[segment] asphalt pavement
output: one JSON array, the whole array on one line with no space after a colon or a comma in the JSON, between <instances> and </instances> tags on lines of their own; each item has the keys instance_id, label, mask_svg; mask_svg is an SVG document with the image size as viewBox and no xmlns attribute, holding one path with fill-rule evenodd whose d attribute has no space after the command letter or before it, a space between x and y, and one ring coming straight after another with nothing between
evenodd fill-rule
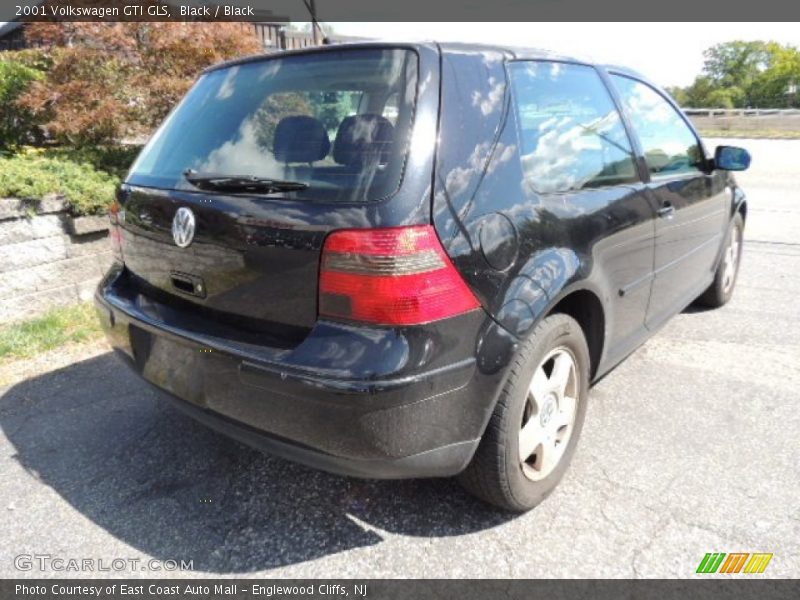
<instances>
[{"instance_id":1,"label":"asphalt pavement","mask_svg":"<svg viewBox=\"0 0 800 600\"><path fill-rule=\"evenodd\" d=\"M706 552L767 552L775 554L762 578L800 576L800 252L800 141L737 140L754 154L752 170L739 176L750 197L742 268L733 302L718 311L685 310L592 390L582 439L571 468L559 488L541 506L522 516L502 515L474 500L450 480L363 481L332 476L258 453L209 430L172 409L107 353L0 390L0 577L30 576L67 577L99 575L149 576L400 577L691 577ZM19 555L93 559L96 568L115 559L192 561L192 571L111 570L98 573L14 568Z\"/></svg>"}]
</instances>

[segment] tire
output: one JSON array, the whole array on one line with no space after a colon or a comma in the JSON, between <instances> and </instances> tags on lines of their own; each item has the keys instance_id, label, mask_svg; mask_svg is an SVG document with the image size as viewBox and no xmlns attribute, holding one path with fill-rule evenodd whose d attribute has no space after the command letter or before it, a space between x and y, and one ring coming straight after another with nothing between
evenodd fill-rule
<instances>
[{"instance_id":1,"label":"tire","mask_svg":"<svg viewBox=\"0 0 800 600\"><path fill-rule=\"evenodd\" d=\"M696 300L695 304L711 308L721 307L731 299L735 286L741 261L744 222L741 214L737 213L733 219L725 240L724 250L712 283ZM733 260L733 266L730 268L731 260ZM731 246L735 241L735 247Z\"/></svg>"},{"instance_id":2,"label":"tire","mask_svg":"<svg viewBox=\"0 0 800 600\"><path fill-rule=\"evenodd\" d=\"M590 361L588 347L580 325L568 315L556 314L544 318L518 352L487 428L471 462L459 478L462 485L475 496L504 510L523 513L536 506L550 494L564 475L574 453L585 415L589 384ZM561 396L555 391L541 391L560 387L565 366L570 358L574 368ZM520 446L526 455L537 439L544 440L527 460L522 460ZM572 413L571 423L554 430L561 423L566 421L568 412Z\"/></svg>"}]
</instances>

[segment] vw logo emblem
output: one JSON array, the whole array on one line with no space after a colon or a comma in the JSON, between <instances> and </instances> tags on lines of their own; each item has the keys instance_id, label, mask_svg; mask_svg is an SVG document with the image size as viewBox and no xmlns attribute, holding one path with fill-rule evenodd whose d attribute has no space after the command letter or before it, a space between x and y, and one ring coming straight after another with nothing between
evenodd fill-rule
<instances>
[{"instance_id":1,"label":"vw logo emblem","mask_svg":"<svg viewBox=\"0 0 800 600\"><path fill-rule=\"evenodd\" d=\"M187 207L181 207L176 212L172 222L172 233L175 244L180 247L184 248L190 245L193 239L195 231L195 217L193 212Z\"/></svg>"}]
</instances>

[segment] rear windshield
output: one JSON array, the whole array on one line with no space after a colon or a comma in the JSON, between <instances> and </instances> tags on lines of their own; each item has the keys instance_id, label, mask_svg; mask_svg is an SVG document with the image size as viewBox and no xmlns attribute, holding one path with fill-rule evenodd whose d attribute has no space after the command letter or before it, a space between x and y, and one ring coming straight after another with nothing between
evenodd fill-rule
<instances>
[{"instance_id":1,"label":"rear windshield","mask_svg":"<svg viewBox=\"0 0 800 600\"><path fill-rule=\"evenodd\" d=\"M381 199L397 191L401 180L416 99L417 59L415 52L401 49L346 49L316 53L284 56L210 71L202 76L143 149L127 177L130 184L173 189L197 190L198 177L262 178L301 183L296 189L264 190L257 193L276 194L297 199L360 202ZM255 192L241 190L249 196Z\"/></svg>"}]
</instances>

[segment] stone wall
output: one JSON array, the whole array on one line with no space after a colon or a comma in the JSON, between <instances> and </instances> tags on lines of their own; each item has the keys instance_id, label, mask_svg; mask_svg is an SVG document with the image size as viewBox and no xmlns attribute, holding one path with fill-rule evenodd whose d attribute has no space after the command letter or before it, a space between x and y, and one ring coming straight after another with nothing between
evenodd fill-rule
<instances>
[{"instance_id":1,"label":"stone wall","mask_svg":"<svg viewBox=\"0 0 800 600\"><path fill-rule=\"evenodd\" d=\"M108 217L72 217L68 215L62 198L53 195L38 202L0 198L0 323L27 318L39 314L56 305L72 304L90 299L99 280L111 263L111 251L108 239Z\"/></svg>"}]
</instances>

